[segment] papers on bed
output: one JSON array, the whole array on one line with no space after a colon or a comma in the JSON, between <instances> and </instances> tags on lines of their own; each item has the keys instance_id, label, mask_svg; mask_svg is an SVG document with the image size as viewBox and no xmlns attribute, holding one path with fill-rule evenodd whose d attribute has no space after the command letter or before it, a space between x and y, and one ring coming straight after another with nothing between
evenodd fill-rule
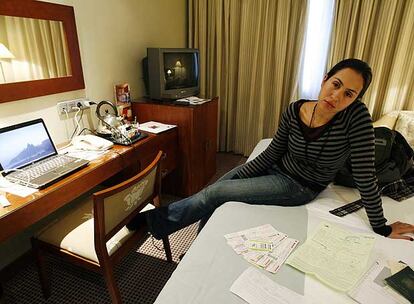
<instances>
[{"instance_id":1,"label":"papers on bed","mask_svg":"<svg viewBox=\"0 0 414 304\"><path fill-rule=\"evenodd\" d=\"M410 302L387 285L385 281L386 278L394 274L393 269L395 266L391 265L396 261L390 261L386 262L378 259L373 265L360 279L356 285L347 293L359 303L368 304L409 304ZM407 265L397 262L399 271L403 267L407 267Z\"/></svg>"},{"instance_id":2,"label":"papers on bed","mask_svg":"<svg viewBox=\"0 0 414 304\"><path fill-rule=\"evenodd\" d=\"M303 296L287 288L276 283L261 273L256 268L250 267L243 272L231 286L230 291L237 295L250 304L282 304L291 303L297 304L312 303Z\"/></svg>"},{"instance_id":3,"label":"papers on bed","mask_svg":"<svg viewBox=\"0 0 414 304\"><path fill-rule=\"evenodd\" d=\"M322 222L313 237L307 239L305 243L297 249L287 261L288 264L305 273L314 275L323 282L333 288L342 291L347 291L355 284L364 272L371 252L375 242L375 237L371 235L350 232L336 227L330 223Z\"/></svg>"},{"instance_id":4,"label":"papers on bed","mask_svg":"<svg viewBox=\"0 0 414 304\"><path fill-rule=\"evenodd\" d=\"M224 236L228 243L237 254L241 255L249 262L272 273L276 273L299 242L299 241L288 237L286 234L278 231L269 224L233 233L227 234Z\"/></svg>"}]
</instances>

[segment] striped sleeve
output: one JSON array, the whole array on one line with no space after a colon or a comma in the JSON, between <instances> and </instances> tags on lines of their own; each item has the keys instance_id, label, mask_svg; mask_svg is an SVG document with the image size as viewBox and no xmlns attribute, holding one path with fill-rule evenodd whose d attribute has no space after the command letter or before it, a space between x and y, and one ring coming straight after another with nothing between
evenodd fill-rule
<instances>
[{"instance_id":1,"label":"striped sleeve","mask_svg":"<svg viewBox=\"0 0 414 304\"><path fill-rule=\"evenodd\" d=\"M292 117L294 109L294 103L291 103L286 111L282 114L282 118L277 131L268 147L259 155L254 159L246 164L241 168L237 174L241 178L245 178L258 176L264 172L268 169L280 159L286 152L288 144L289 127Z\"/></svg>"},{"instance_id":2,"label":"striped sleeve","mask_svg":"<svg viewBox=\"0 0 414 304\"><path fill-rule=\"evenodd\" d=\"M351 117L349 133L348 137L350 146L350 156L353 179L359 191L369 220L372 227L376 230L385 226L386 220L383 214L382 202L379 194L378 185L375 169L375 136L371 117L365 105L358 107Z\"/></svg>"}]
</instances>

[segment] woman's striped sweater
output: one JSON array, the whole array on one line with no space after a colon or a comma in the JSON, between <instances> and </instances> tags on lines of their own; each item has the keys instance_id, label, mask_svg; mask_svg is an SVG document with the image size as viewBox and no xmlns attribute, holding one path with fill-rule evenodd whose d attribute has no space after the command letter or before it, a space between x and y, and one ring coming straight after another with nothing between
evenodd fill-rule
<instances>
[{"instance_id":1,"label":"woman's striped sweater","mask_svg":"<svg viewBox=\"0 0 414 304\"><path fill-rule=\"evenodd\" d=\"M274 164L278 164L289 174L305 186L313 186L322 190L333 180L338 170L343 167L346 160L350 157L354 181L358 189L371 225L377 233L388 235L391 227L385 226L386 220L383 214L382 202L379 194L374 164L375 156L374 131L371 117L365 105L359 101L355 101L346 109L336 114L334 118L330 121L318 139L306 142L301 128L299 115L295 108L295 103L291 103L288 108L283 114L279 127L272 141L265 151L241 168L238 173L239 177L244 178L261 175Z\"/></svg>"}]
</instances>

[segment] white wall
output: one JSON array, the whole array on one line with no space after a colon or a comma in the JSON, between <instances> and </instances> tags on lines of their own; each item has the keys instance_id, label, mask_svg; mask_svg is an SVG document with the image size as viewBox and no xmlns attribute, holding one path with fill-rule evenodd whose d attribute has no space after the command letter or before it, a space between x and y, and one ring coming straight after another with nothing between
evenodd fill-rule
<instances>
[{"instance_id":1,"label":"white wall","mask_svg":"<svg viewBox=\"0 0 414 304\"><path fill-rule=\"evenodd\" d=\"M87 97L92 101L113 100L113 84L126 82L130 83L132 99L138 98L144 94L141 64L141 60L146 54L146 47L186 47L187 27L187 0L103 0L99 1L91 0L56 0L51 2L73 6L75 10L75 15L86 89L41 97L4 103L0 104L0 127L40 117L44 119L53 139L57 144L67 141L73 130L73 119L67 120L65 116L59 116L56 109L56 103L60 101L82 97ZM53 215L28 230L0 244L0 269L12 261L27 250L30 246L28 239L33 232L56 215ZM84 122L95 118L95 113L88 110Z\"/></svg>"},{"instance_id":2,"label":"white wall","mask_svg":"<svg viewBox=\"0 0 414 304\"><path fill-rule=\"evenodd\" d=\"M99 1L87 0L56 0L51 2L74 6L77 29L86 89L82 90L4 103L0 104L0 127L40 117L44 119L53 139L57 144L67 141L73 130L73 122L58 114L56 108L56 103L60 101L82 97L86 97L94 101L109 100L113 101L113 84L126 82L130 83L132 99L138 98L144 94L144 87L142 77L141 60L146 54L146 47L186 47L187 28L186 0L103 0ZM95 119L94 111L88 110L89 116ZM85 116L84 123L89 120Z\"/></svg>"}]
</instances>

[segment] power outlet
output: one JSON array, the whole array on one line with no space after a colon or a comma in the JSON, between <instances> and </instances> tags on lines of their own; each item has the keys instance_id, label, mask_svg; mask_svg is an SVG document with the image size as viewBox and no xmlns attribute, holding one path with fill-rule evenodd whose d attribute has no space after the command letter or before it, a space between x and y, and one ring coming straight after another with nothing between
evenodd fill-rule
<instances>
[{"instance_id":1,"label":"power outlet","mask_svg":"<svg viewBox=\"0 0 414 304\"><path fill-rule=\"evenodd\" d=\"M80 106L81 109L85 109L90 107L89 105L89 101L85 99L77 99L73 100L70 100L64 101L57 103L57 107L58 113L62 115L68 113L72 112L77 111L77 107Z\"/></svg>"}]
</instances>

